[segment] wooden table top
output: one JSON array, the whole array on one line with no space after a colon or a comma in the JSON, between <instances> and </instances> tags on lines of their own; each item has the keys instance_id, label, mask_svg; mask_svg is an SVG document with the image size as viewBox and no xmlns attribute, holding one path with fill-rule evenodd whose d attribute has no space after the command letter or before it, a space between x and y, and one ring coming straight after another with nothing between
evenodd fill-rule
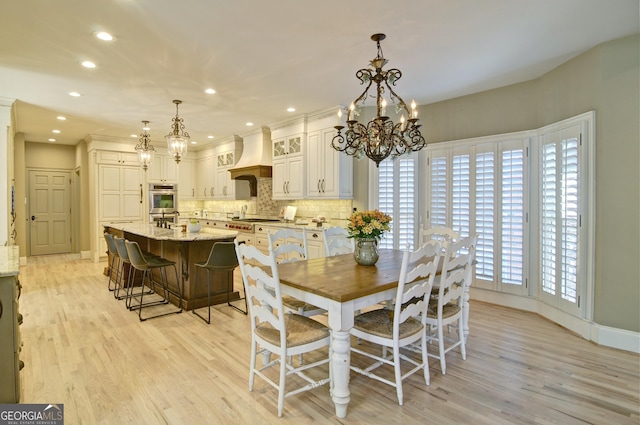
<instances>
[{"instance_id":1,"label":"wooden table top","mask_svg":"<svg viewBox=\"0 0 640 425\"><path fill-rule=\"evenodd\" d=\"M379 261L373 266L361 266L356 263L352 254L348 254L279 264L278 269L280 280L283 284L339 302L345 302L397 287L403 255L403 251L399 250L380 249L379 254Z\"/></svg>"}]
</instances>

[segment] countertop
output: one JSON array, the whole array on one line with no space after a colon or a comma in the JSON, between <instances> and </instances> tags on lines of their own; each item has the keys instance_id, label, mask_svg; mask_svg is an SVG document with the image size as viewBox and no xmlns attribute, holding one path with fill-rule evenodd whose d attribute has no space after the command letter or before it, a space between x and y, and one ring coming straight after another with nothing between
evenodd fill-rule
<instances>
[{"instance_id":1,"label":"countertop","mask_svg":"<svg viewBox=\"0 0 640 425\"><path fill-rule=\"evenodd\" d=\"M195 233L189 232L182 232L181 228L175 229L168 229L150 225L125 223L119 224L109 224L108 227L156 240L166 240L179 242L184 241L209 240L216 240L233 238L239 235L237 231L221 229L202 228L200 232Z\"/></svg>"},{"instance_id":2,"label":"countertop","mask_svg":"<svg viewBox=\"0 0 640 425\"><path fill-rule=\"evenodd\" d=\"M19 274L19 247L16 245L12 246L0 246L0 277L15 276Z\"/></svg>"},{"instance_id":3,"label":"countertop","mask_svg":"<svg viewBox=\"0 0 640 425\"><path fill-rule=\"evenodd\" d=\"M273 227L278 227L302 229L310 231L320 231L324 228L328 228L334 226L338 226L343 227L347 225L347 220L340 220L341 223L334 222L330 223L325 222L320 226L310 220L306 220L307 224L296 224L296 222L273 221L257 222L253 222L253 224L257 225ZM211 224L207 225L207 223L217 222L218 223L222 223L243 222L243 219L234 220L225 218L197 217L193 217L191 218L196 219L204 226L203 229L210 228ZM255 217L247 217L251 219Z\"/></svg>"}]
</instances>

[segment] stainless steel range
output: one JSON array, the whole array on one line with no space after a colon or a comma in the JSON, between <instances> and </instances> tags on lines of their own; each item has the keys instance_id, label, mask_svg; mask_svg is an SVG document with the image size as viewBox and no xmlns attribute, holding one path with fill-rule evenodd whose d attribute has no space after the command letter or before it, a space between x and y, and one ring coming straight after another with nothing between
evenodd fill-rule
<instances>
[{"instance_id":1,"label":"stainless steel range","mask_svg":"<svg viewBox=\"0 0 640 425\"><path fill-rule=\"evenodd\" d=\"M257 218L246 218L244 219L233 220L225 223L225 227L230 230L234 230L245 233L255 233L255 224L274 222L279 222L279 219Z\"/></svg>"}]
</instances>

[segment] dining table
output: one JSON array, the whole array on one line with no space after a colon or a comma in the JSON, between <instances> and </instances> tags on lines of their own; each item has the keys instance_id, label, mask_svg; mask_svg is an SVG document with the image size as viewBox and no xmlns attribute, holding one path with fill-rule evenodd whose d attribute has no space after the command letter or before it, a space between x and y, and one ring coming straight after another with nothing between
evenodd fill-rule
<instances>
[{"instance_id":1,"label":"dining table","mask_svg":"<svg viewBox=\"0 0 640 425\"><path fill-rule=\"evenodd\" d=\"M349 384L350 366L350 348L351 344L350 331L354 324L354 316L357 311L384 301L392 299L396 294L404 251L389 249L380 249L377 264L370 266L363 266L356 263L352 254L347 254L285 263L277 265L281 286L281 292L326 310L329 327L332 331L332 354L331 365L334 383L331 396L335 406L336 416L345 419L350 398Z\"/></svg>"},{"instance_id":2,"label":"dining table","mask_svg":"<svg viewBox=\"0 0 640 425\"><path fill-rule=\"evenodd\" d=\"M278 271L282 293L296 298L323 309L327 311L328 325L332 332L332 354L331 365L334 383L331 396L335 406L336 416L345 419L350 398L349 382L350 370L350 351L351 343L350 332L354 324L354 317L359 310L393 299L396 294L404 251L393 249L379 249L379 261L371 266L359 265L354 259L353 253L278 264ZM463 299L463 323L465 339L469 332L468 323L469 301L469 285L465 285ZM437 273L436 282L440 279Z\"/></svg>"}]
</instances>

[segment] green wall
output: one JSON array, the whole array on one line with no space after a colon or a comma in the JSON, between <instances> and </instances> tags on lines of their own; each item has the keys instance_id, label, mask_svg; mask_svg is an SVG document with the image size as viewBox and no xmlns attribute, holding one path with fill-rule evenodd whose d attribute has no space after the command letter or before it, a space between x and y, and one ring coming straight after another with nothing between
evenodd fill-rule
<instances>
[{"instance_id":1,"label":"green wall","mask_svg":"<svg viewBox=\"0 0 640 425\"><path fill-rule=\"evenodd\" d=\"M598 324L640 333L640 129L640 35L635 35L600 45L572 59L536 80L423 106L421 112L427 141L431 143L534 129L592 110L596 112L596 196L594 321Z\"/></svg>"}]
</instances>

